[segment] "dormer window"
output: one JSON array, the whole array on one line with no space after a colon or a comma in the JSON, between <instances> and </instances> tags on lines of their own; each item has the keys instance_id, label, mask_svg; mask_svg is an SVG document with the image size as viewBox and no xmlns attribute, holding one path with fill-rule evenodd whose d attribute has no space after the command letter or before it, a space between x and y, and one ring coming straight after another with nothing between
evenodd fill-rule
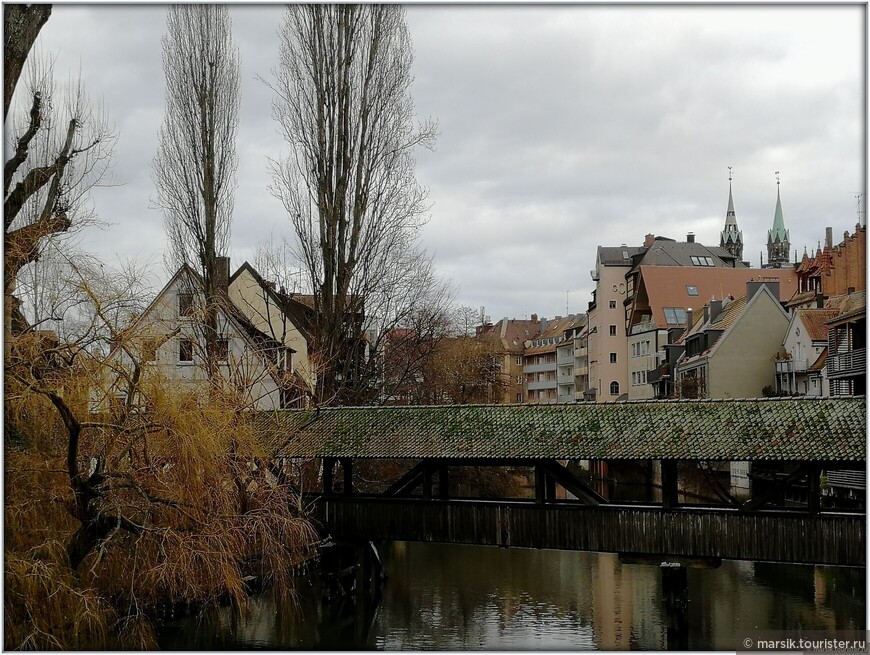
<instances>
[{"instance_id":1,"label":"dormer window","mask_svg":"<svg viewBox=\"0 0 870 655\"><path fill-rule=\"evenodd\" d=\"M702 256L691 256L690 259L693 266L713 267L715 265L714 261L712 257Z\"/></svg>"}]
</instances>

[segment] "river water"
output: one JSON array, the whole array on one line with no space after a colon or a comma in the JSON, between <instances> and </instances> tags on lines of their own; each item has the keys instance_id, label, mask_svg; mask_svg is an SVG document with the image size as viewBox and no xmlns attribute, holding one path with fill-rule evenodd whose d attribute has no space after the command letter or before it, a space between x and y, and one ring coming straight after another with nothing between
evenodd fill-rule
<instances>
[{"instance_id":1,"label":"river water","mask_svg":"<svg viewBox=\"0 0 870 655\"><path fill-rule=\"evenodd\" d=\"M377 545L389 576L378 604L322 604L318 582L301 578L294 608L281 607L266 593L254 600L248 617L233 621L225 610L202 617L179 620L164 629L159 645L167 649L271 648L288 649L381 649L614 650L667 648L666 621L659 567L650 565L622 564L614 554L394 542ZM725 561L718 569L689 569L688 646L691 650L736 649L741 636L760 629L865 630L865 569Z\"/></svg>"}]
</instances>

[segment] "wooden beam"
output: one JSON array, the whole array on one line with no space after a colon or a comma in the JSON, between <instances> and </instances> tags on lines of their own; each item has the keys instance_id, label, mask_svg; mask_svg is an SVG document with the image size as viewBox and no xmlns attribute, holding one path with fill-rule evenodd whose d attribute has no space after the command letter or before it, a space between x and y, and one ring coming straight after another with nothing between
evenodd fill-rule
<instances>
[{"instance_id":1,"label":"wooden beam","mask_svg":"<svg viewBox=\"0 0 870 655\"><path fill-rule=\"evenodd\" d=\"M549 461L542 464L547 474L569 492L573 494L585 504L593 506L609 502L603 497L579 479L565 467L557 461Z\"/></svg>"},{"instance_id":2,"label":"wooden beam","mask_svg":"<svg viewBox=\"0 0 870 655\"><path fill-rule=\"evenodd\" d=\"M323 483L323 493L327 495L333 495L333 478L335 462L335 458L328 457L323 459L322 463L323 467L322 479Z\"/></svg>"},{"instance_id":3,"label":"wooden beam","mask_svg":"<svg viewBox=\"0 0 870 655\"><path fill-rule=\"evenodd\" d=\"M820 511L820 497L821 493L820 484L820 468L816 465L811 465L808 470L807 483L807 493L808 509L811 513L815 514Z\"/></svg>"},{"instance_id":4,"label":"wooden beam","mask_svg":"<svg viewBox=\"0 0 870 655\"><path fill-rule=\"evenodd\" d=\"M422 482L422 475L424 471L432 465L431 460L422 460L413 467L381 494L383 496L406 496Z\"/></svg>"},{"instance_id":5,"label":"wooden beam","mask_svg":"<svg viewBox=\"0 0 870 655\"><path fill-rule=\"evenodd\" d=\"M353 460L350 458L341 458L341 464L343 472L343 495L351 495L353 492L353 479L352 472Z\"/></svg>"},{"instance_id":6,"label":"wooden beam","mask_svg":"<svg viewBox=\"0 0 870 655\"><path fill-rule=\"evenodd\" d=\"M749 499L740 506L740 511L751 511L757 509L771 500L780 494L794 482L806 476L809 469L808 465L804 464L799 466L798 468L781 481L777 482L769 492Z\"/></svg>"},{"instance_id":7,"label":"wooden beam","mask_svg":"<svg viewBox=\"0 0 870 655\"><path fill-rule=\"evenodd\" d=\"M535 497L536 503L542 505L546 503L545 476L542 463L537 464L535 467Z\"/></svg>"},{"instance_id":8,"label":"wooden beam","mask_svg":"<svg viewBox=\"0 0 870 655\"><path fill-rule=\"evenodd\" d=\"M449 489L448 468L447 464L442 462L438 467L439 493L439 498L445 500L449 498Z\"/></svg>"},{"instance_id":9,"label":"wooden beam","mask_svg":"<svg viewBox=\"0 0 870 655\"><path fill-rule=\"evenodd\" d=\"M678 464L676 460L661 460L662 496L662 505L663 509L668 509L675 508L679 505L678 494Z\"/></svg>"}]
</instances>

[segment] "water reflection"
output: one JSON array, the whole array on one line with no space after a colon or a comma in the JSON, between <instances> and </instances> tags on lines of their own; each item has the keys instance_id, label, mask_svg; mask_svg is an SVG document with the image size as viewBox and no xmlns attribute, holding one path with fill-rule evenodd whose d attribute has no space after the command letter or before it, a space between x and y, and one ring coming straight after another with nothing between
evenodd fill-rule
<instances>
[{"instance_id":1,"label":"water reflection","mask_svg":"<svg viewBox=\"0 0 870 655\"><path fill-rule=\"evenodd\" d=\"M324 606L319 600L320 588L314 581L301 581L295 608L283 608L266 594L255 600L249 617L232 623L225 612L200 620L179 621L164 632L161 647L175 649L204 649L254 647L321 649L558 649L582 650L665 649L665 620L658 566L621 564L616 555L591 553L409 543L385 543L379 548L389 575L380 604L358 602ZM865 629L865 570L728 561L719 568L689 570L688 648L695 650L718 649L735 650L738 636L753 629Z\"/></svg>"}]
</instances>

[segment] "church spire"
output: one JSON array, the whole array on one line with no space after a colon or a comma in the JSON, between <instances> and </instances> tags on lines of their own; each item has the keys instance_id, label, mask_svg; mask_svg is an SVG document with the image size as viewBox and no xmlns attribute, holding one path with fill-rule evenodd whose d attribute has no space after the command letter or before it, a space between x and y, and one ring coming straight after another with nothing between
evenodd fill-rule
<instances>
[{"instance_id":1,"label":"church spire","mask_svg":"<svg viewBox=\"0 0 870 655\"><path fill-rule=\"evenodd\" d=\"M789 231L785 228L780 193L780 178L779 171L776 171L777 187L777 197L773 225L772 229L768 231L768 263L767 267L778 268L789 264Z\"/></svg>"},{"instance_id":2,"label":"church spire","mask_svg":"<svg viewBox=\"0 0 870 655\"><path fill-rule=\"evenodd\" d=\"M731 166L729 166L729 193L725 224L724 228L720 235L720 247L726 250L740 261L742 259L743 241L742 232L738 229L732 191L732 183L733 175Z\"/></svg>"}]
</instances>

